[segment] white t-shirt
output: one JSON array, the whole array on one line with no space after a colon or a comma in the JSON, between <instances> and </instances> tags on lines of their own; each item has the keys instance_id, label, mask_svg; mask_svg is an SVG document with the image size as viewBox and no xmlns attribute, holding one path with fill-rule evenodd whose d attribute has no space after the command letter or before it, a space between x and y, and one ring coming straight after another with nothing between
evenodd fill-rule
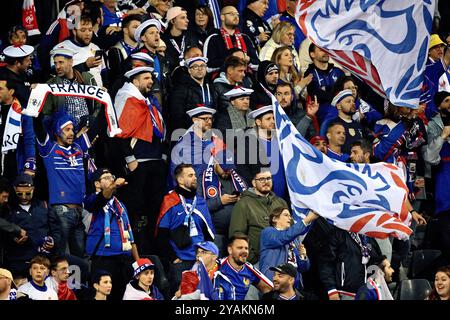
<instances>
[{"instance_id":1,"label":"white t-shirt","mask_svg":"<svg viewBox=\"0 0 450 320\"><path fill-rule=\"evenodd\" d=\"M70 49L76 53L73 57L73 67L80 64L85 63L88 58L95 56L95 52L101 49L97 45L91 42L88 46L80 46L72 40L68 39L56 45L53 49L62 47ZM105 62L102 56L102 63L98 67L92 68L88 71L94 76L98 86L102 87L103 85L101 77L101 71L106 68ZM50 58L50 62L52 69L54 66L53 58Z\"/></svg>"},{"instance_id":2,"label":"white t-shirt","mask_svg":"<svg viewBox=\"0 0 450 320\"><path fill-rule=\"evenodd\" d=\"M43 288L37 285L32 281L30 281L23 285L18 288L18 291L24 293L28 295L30 299L35 300L58 300L58 296L56 291L53 290L53 288L48 287L44 284Z\"/></svg>"}]
</instances>

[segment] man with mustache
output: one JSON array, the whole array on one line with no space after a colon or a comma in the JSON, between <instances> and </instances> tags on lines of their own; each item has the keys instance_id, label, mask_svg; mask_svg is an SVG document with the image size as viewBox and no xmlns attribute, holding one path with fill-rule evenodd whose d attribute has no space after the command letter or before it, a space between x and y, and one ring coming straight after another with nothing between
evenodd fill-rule
<instances>
[{"instance_id":1,"label":"man with mustache","mask_svg":"<svg viewBox=\"0 0 450 320\"><path fill-rule=\"evenodd\" d=\"M254 285L262 293L268 293L273 287L273 283L258 270L252 266L253 265L246 261L249 254L249 242L248 237L244 234L238 233L231 237L227 248L229 256L221 260L219 268L220 273L225 276L215 281L215 288L220 292L219 299L222 300L243 300L249 291L250 285ZM222 278L229 280L228 282L223 280Z\"/></svg>"}]
</instances>

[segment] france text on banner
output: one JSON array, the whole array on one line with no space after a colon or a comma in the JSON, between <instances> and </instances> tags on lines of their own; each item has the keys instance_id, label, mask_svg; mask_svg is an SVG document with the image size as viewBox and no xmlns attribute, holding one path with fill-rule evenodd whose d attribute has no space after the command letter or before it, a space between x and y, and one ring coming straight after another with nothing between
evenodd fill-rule
<instances>
[{"instance_id":1,"label":"france text on banner","mask_svg":"<svg viewBox=\"0 0 450 320\"><path fill-rule=\"evenodd\" d=\"M308 36L316 45L327 51L334 60L364 81L376 92L398 106L418 108L423 79L423 74L427 57L435 3L431 0L423 0L419 1L403 0L388 1L380 0L299 0L296 9L296 19L304 34Z\"/></svg>"},{"instance_id":2,"label":"france text on banner","mask_svg":"<svg viewBox=\"0 0 450 320\"><path fill-rule=\"evenodd\" d=\"M73 84L37 84L35 88L31 92L26 109L22 109L22 114L34 117L37 117L41 111L49 94L57 96L72 96L93 99L103 104L105 109L105 114L108 127L108 134L111 138L122 132L118 125L117 119L115 113L110 96L105 90L97 86Z\"/></svg>"},{"instance_id":3,"label":"france text on banner","mask_svg":"<svg viewBox=\"0 0 450 320\"><path fill-rule=\"evenodd\" d=\"M392 235L400 239L407 239L413 231L404 224L409 224L411 217L406 208L405 201L407 194L403 171L397 166L385 163L367 164L348 164L330 158L323 154L306 141L297 130L274 97L272 96L277 134L279 141L291 202L296 215L308 208L330 220L339 228L367 235L376 238L385 238Z\"/></svg>"}]
</instances>

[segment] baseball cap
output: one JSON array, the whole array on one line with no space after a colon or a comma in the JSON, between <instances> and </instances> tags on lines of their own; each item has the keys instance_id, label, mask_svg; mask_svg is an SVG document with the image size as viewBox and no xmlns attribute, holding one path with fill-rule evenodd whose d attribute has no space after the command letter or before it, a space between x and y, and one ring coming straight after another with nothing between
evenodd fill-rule
<instances>
[{"instance_id":1,"label":"baseball cap","mask_svg":"<svg viewBox=\"0 0 450 320\"><path fill-rule=\"evenodd\" d=\"M215 255L219 256L219 252L218 248L213 242L209 241L203 241L205 242L200 242L195 244L195 245L197 248L201 248L206 251L209 251Z\"/></svg>"},{"instance_id":2,"label":"baseball cap","mask_svg":"<svg viewBox=\"0 0 450 320\"><path fill-rule=\"evenodd\" d=\"M276 267L270 267L270 269L269 270L278 272L284 274L286 274L290 276L295 278L297 275L297 271L295 267L292 264L288 263L284 263L286 264L282 264Z\"/></svg>"},{"instance_id":3,"label":"baseball cap","mask_svg":"<svg viewBox=\"0 0 450 320\"><path fill-rule=\"evenodd\" d=\"M13 185L14 187L21 186L28 186L30 187L34 185L33 180L33 178L29 175L25 173L22 173L18 175L14 181Z\"/></svg>"}]
</instances>

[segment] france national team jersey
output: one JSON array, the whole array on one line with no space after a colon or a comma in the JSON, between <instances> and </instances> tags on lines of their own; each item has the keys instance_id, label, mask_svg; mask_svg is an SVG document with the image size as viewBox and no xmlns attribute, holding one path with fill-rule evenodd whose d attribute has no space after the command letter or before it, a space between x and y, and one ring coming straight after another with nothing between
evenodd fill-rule
<instances>
[{"instance_id":1,"label":"france national team jersey","mask_svg":"<svg viewBox=\"0 0 450 320\"><path fill-rule=\"evenodd\" d=\"M49 205L60 204L82 204L85 194L85 176L83 162L83 156L90 146L89 140L86 134L82 134L79 138L75 140L73 144L67 148L59 145L55 142L50 140L48 134L44 143L38 142L39 153L43 160L46 168L49 186Z\"/></svg>"},{"instance_id":2,"label":"france national team jersey","mask_svg":"<svg viewBox=\"0 0 450 320\"><path fill-rule=\"evenodd\" d=\"M272 282L259 271L257 270L249 263L244 264L242 269L239 271L232 267L228 260L228 257L221 260L220 267L220 272L227 277L234 286L235 290L235 294L236 300L244 300L247 293L249 289L251 284L256 286L260 281L264 281L267 284L273 287Z\"/></svg>"}]
</instances>

